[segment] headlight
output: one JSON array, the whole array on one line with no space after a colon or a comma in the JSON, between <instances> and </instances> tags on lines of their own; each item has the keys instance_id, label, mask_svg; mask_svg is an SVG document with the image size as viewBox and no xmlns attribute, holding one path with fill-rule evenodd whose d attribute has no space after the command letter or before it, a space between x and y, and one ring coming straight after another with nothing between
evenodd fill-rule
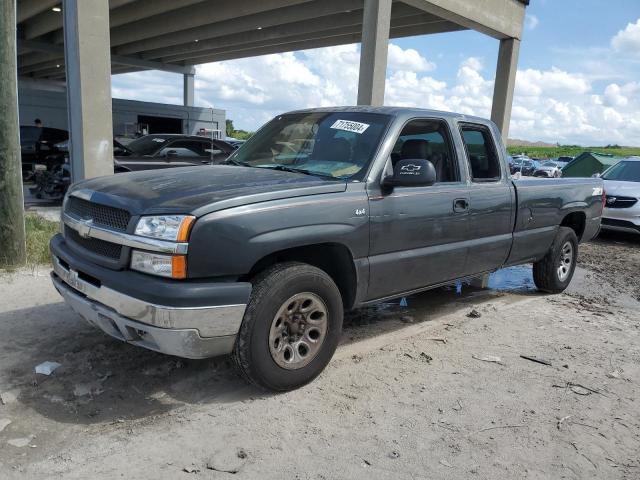
<instances>
[{"instance_id":1,"label":"headlight","mask_svg":"<svg viewBox=\"0 0 640 480\"><path fill-rule=\"evenodd\" d=\"M133 250L131 257L130 269L154 275L177 279L182 279L186 278L186 257L183 255L166 255L143 251Z\"/></svg>"},{"instance_id":2,"label":"headlight","mask_svg":"<svg viewBox=\"0 0 640 480\"><path fill-rule=\"evenodd\" d=\"M182 242L187 241L190 229L195 219L193 216L181 215L164 215L162 216L144 216L140 218L135 230L136 235L171 241L178 241Z\"/></svg>"}]
</instances>

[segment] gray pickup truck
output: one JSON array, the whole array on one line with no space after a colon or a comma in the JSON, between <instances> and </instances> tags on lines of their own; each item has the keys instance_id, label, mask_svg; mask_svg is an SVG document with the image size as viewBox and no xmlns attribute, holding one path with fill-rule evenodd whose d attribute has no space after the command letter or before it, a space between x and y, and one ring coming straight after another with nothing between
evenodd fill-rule
<instances>
[{"instance_id":1,"label":"gray pickup truck","mask_svg":"<svg viewBox=\"0 0 640 480\"><path fill-rule=\"evenodd\" d=\"M54 285L74 311L110 335L132 344L184 358L202 358L232 353L240 371L252 382L272 390L289 390L311 381L328 364L339 342L344 311L490 272L508 265L533 263L533 276L538 289L552 294L565 290L576 266L578 243L590 240L599 232L604 193L601 179L512 179L498 129L489 121L464 115L408 108L347 107L303 110L280 115L265 125L222 165L127 173L83 181L71 187L63 204L63 231L51 240Z\"/></svg>"}]
</instances>

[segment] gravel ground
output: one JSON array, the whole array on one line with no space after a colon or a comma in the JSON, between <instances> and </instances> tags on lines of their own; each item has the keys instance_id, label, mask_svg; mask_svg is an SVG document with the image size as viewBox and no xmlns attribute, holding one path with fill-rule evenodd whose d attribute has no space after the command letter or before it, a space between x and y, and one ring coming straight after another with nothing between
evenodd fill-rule
<instances>
[{"instance_id":1,"label":"gravel ground","mask_svg":"<svg viewBox=\"0 0 640 480\"><path fill-rule=\"evenodd\" d=\"M637 274L637 247L625 238L608 237L582 249L581 262L594 270L579 269L567 293L548 297L534 291L529 267L512 268L494 275L489 289L440 289L407 298L408 308L392 302L349 314L342 343L329 367L314 383L296 391L277 395L267 394L243 383L226 358L197 361L179 360L120 343L87 326L65 306L51 286L46 271L24 271L0 277L0 396L0 479L224 478L237 470L236 478L514 479L640 479L640 327L637 283L628 280ZM48 359L63 364L50 376L34 374L34 366ZM634 254L636 266L619 265ZM548 365L521 358L521 354L543 360Z\"/></svg>"},{"instance_id":2,"label":"gravel ground","mask_svg":"<svg viewBox=\"0 0 640 480\"><path fill-rule=\"evenodd\" d=\"M640 235L637 235L603 231L595 241L581 246L579 261L585 267L595 272L612 285L623 291L630 292L636 299L640 301Z\"/></svg>"}]
</instances>

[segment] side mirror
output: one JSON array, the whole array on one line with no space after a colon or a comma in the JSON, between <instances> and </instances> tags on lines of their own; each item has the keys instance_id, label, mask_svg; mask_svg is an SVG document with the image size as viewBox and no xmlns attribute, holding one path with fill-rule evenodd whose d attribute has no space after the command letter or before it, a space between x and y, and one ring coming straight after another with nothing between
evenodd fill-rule
<instances>
[{"instance_id":1,"label":"side mirror","mask_svg":"<svg viewBox=\"0 0 640 480\"><path fill-rule=\"evenodd\" d=\"M175 150L168 150L165 154L166 157L177 157L178 155L177 151Z\"/></svg>"},{"instance_id":2,"label":"side mirror","mask_svg":"<svg viewBox=\"0 0 640 480\"><path fill-rule=\"evenodd\" d=\"M601 173L594 173L592 176L592 178L599 178L601 177Z\"/></svg>"},{"instance_id":3,"label":"side mirror","mask_svg":"<svg viewBox=\"0 0 640 480\"><path fill-rule=\"evenodd\" d=\"M398 161L394 167L394 172L392 176L388 176L383 179L382 185L386 187L407 186L429 186L435 184L437 176L434 165L430 161L423 159L404 159Z\"/></svg>"}]
</instances>

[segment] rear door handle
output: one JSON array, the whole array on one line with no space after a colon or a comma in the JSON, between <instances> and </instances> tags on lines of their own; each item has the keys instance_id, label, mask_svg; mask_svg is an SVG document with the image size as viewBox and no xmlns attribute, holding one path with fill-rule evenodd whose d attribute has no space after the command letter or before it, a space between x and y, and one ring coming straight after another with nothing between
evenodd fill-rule
<instances>
[{"instance_id":1,"label":"rear door handle","mask_svg":"<svg viewBox=\"0 0 640 480\"><path fill-rule=\"evenodd\" d=\"M458 213L465 212L469 210L469 203L467 199L465 198L459 198L454 200L453 205L453 210Z\"/></svg>"}]
</instances>

